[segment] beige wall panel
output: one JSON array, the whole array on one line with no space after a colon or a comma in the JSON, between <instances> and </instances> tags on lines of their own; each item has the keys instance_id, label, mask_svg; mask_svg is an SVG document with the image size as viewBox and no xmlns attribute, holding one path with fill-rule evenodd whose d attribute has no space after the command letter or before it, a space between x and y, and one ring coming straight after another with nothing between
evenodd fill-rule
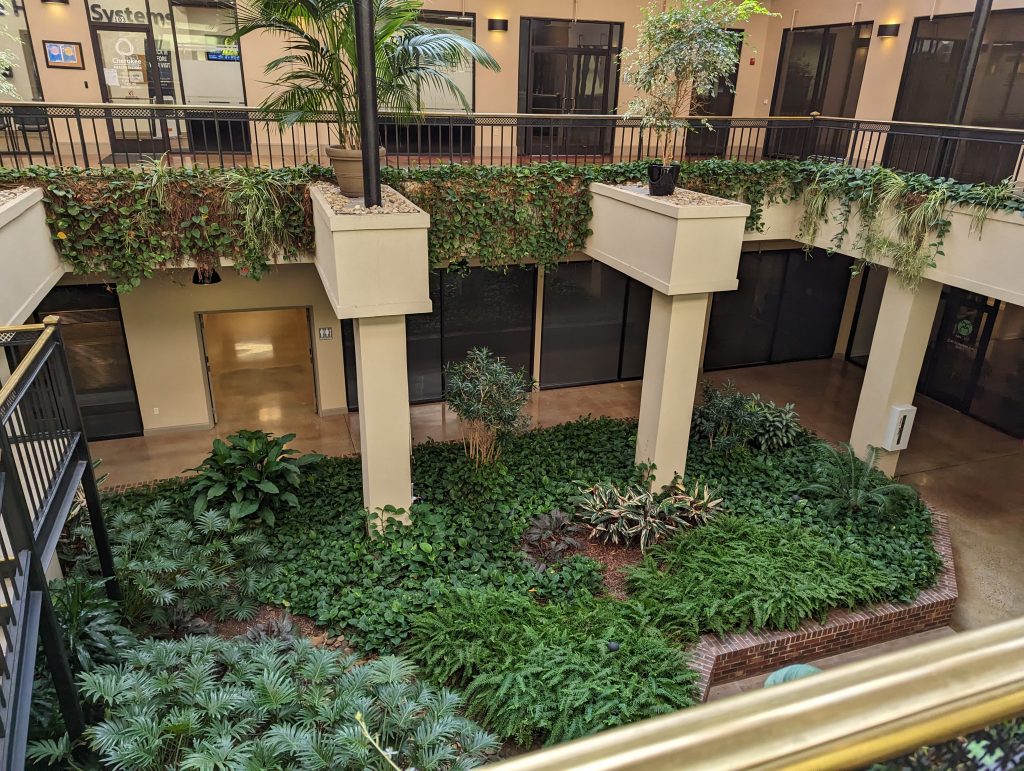
<instances>
[{"instance_id":1,"label":"beige wall panel","mask_svg":"<svg viewBox=\"0 0 1024 771\"><path fill-rule=\"evenodd\" d=\"M37 188L0 206L0 325L23 324L50 289L57 284L65 270L53 246L42 200L42 191Z\"/></svg>"},{"instance_id":2,"label":"beige wall panel","mask_svg":"<svg viewBox=\"0 0 1024 771\"><path fill-rule=\"evenodd\" d=\"M314 267L310 264L276 265L270 274L258 282L240 276L231 269L220 270L223 281L217 285L197 286L191 284L192 269L176 269L162 272L121 298L121 307L144 426L146 432L189 426L209 426L210 418L202 352L200 345L196 314L206 312L312 306L314 328L330 327L334 330L332 340L319 341L316 328L313 337L317 374L318 398L323 414L345 410L345 396L340 327Z\"/></svg>"},{"instance_id":3,"label":"beige wall panel","mask_svg":"<svg viewBox=\"0 0 1024 771\"><path fill-rule=\"evenodd\" d=\"M87 14L87 3L81 0L67 4L55 3L43 3L38 0L27 0L24 4L44 98L48 102L74 102L83 103L102 102L102 95L97 75L96 63ZM43 40L81 43L85 70L47 68Z\"/></svg>"}]
</instances>

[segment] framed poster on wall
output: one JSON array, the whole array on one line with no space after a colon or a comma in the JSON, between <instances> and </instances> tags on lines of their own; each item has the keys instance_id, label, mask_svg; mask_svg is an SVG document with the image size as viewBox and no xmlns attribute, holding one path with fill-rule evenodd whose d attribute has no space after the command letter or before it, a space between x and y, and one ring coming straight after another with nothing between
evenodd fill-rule
<instances>
[{"instance_id":1,"label":"framed poster on wall","mask_svg":"<svg viewBox=\"0 0 1024 771\"><path fill-rule=\"evenodd\" d=\"M46 65L49 68L80 69L85 69L81 43L77 42L55 41L43 41Z\"/></svg>"}]
</instances>

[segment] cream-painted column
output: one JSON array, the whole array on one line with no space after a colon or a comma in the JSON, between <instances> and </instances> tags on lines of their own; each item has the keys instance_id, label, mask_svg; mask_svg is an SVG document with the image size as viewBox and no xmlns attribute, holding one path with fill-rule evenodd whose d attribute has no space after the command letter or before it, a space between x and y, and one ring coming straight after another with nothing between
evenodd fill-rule
<instances>
[{"instance_id":1,"label":"cream-painted column","mask_svg":"<svg viewBox=\"0 0 1024 771\"><path fill-rule=\"evenodd\" d=\"M703 363L703 347L709 320L711 292L736 290L738 267L749 205L692 192L678 199L651 197L645 188L628 185L615 186L598 183L591 184L593 215L591 222L592 233L584 248L587 254L653 289L648 330L635 462L657 466L651 483L663 486L684 473L696 386Z\"/></svg>"},{"instance_id":2,"label":"cream-painted column","mask_svg":"<svg viewBox=\"0 0 1024 771\"><path fill-rule=\"evenodd\" d=\"M894 272L890 271L887 278L873 338L850 441L855 451L863 458L869 445L882 448L892 406L912 404L943 284L923 279L916 291L909 290L900 283ZM878 468L891 476L895 472L900 452L881 449L878 461Z\"/></svg>"},{"instance_id":3,"label":"cream-painted column","mask_svg":"<svg viewBox=\"0 0 1024 771\"><path fill-rule=\"evenodd\" d=\"M709 293L668 295L654 290L652 297L645 365L642 387L636 455L637 462L656 465L655 480L660 485L668 484L676 473L682 473L685 467L692 411L701 363L701 351L704 338L704 325L709 299Z\"/></svg>"},{"instance_id":4,"label":"cream-painted column","mask_svg":"<svg viewBox=\"0 0 1024 771\"><path fill-rule=\"evenodd\" d=\"M407 460L411 452L411 425L407 374L405 315L361 318L353 320L360 422L360 441L364 506L371 512L376 512L388 506L407 509L412 500L411 466ZM396 518L408 521L408 514ZM391 463L378 462L393 458ZM380 459L372 464L371 459Z\"/></svg>"},{"instance_id":5,"label":"cream-painted column","mask_svg":"<svg viewBox=\"0 0 1024 771\"><path fill-rule=\"evenodd\" d=\"M379 526L389 517L408 522L412 496L411 469L411 436L406 349L406 315L430 312L427 234L430 216L393 191L387 189L384 208L370 212L326 197L327 191L315 185L310 187L316 237L316 266L338 319L353 319L355 344L364 507ZM387 508L403 511L399 514L383 510Z\"/></svg>"}]
</instances>

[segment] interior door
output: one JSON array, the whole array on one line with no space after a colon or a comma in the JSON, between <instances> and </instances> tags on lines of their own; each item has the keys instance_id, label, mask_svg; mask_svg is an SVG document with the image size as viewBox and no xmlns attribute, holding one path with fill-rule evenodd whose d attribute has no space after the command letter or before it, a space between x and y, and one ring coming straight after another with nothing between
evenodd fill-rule
<instances>
[{"instance_id":1,"label":"interior door","mask_svg":"<svg viewBox=\"0 0 1024 771\"><path fill-rule=\"evenodd\" d=\"M607 22L576 22L547 19L522 19L521 33L520 112L539 115L606 115L614 110L618 73L618 55L621 48L621 25ZM581 121L538 122L520 133L520 150L530 155L564 156L569 155L603 155L611 152L612 128Z\"/></svg>"},{"instance_id":2,"label":"interior door","mask_svg":"<svg viewBox=\"0 0 1024 771\"><path fill-rule=\"evenodd\" d=\"M968 411L971 403L984 360L998 306L997 302L983 296L948 286L943 293L919 382L919 391L961 411Z\"/></svg>"},{"instance_id":3,"label":"interior door","mask_svg":"<svg viewBox=\"0 0 1024 771\"><path fill-rule=\"evenodd\" d=\"M162 102L161 80L155 43L150 28L136 25L95 25L94 31L102 94L105 102L118 105L146 107ZM167 125L165 121L153 119L147 111L140 111L137 117L111 118L108 123L112 153L145 156L159 155L169 148Z\"/></svg>"}]
</instances>

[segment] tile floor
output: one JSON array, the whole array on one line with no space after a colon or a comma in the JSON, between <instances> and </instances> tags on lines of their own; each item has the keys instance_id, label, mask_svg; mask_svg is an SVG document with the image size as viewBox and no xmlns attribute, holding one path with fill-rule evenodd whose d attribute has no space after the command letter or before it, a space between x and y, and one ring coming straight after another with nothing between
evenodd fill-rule
<instances>
[{"instance_id":1,"label":"tile floor","mask_svg":"<svg viewBox=\"0 0 1024 771\"><path fill-rule=\"evenodd\" d=\"M953 618L954 629L973 628L1024 615L1024 580L1016 566L1024 547L1024 444L925 397L917 397L919 411L910 448L901 454L898 475L919 489L927 502L949 514L961 597ZM93 443L92 456L102 459L108 485L167 478L201 462L213 438L244 427L259 427L277 433L294 432L296 448L338 455L359 451L358 418L356 414L319 417L305 404L292 405L283 393L274 410L263 410L248 398L219 412L229 417L212 429L175 432ZM739 388L779 403L794 402L803 422L829 441L848 440L863 374L861 369L840 360L821 360L747 368L710 374L714 381L734 380ZM635 416L639 409L640 383L636 381L538 392L533 395L528 408L535 425L551 425L586 415ZM442 403L411 406L413 441L459 439L457 420ZM240 395L252 394L251 383L239 389Z\"/></svg>"}]
</instances>

